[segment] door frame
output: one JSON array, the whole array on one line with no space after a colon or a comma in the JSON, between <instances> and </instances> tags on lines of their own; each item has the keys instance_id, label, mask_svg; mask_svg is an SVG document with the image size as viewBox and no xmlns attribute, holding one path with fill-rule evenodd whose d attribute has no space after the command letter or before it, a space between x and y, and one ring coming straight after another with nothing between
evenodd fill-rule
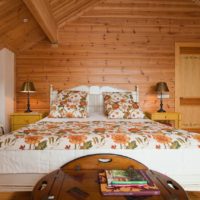
<instances>
[{"instance_id":1,"label":"door frame","mask_svg":"<svg viewBox=\"0 0 200 200\"><path fill-rule=\"evenodd\" d=\"M188 42L177 42L179 43L175 43L175 110L176 112L180 112L180 86L181 88L180 83L180 79L179 72L181 65L180 67L180 62L181 48L186 47L200 47L200 43Z\"/></svg>"}]
</instances>

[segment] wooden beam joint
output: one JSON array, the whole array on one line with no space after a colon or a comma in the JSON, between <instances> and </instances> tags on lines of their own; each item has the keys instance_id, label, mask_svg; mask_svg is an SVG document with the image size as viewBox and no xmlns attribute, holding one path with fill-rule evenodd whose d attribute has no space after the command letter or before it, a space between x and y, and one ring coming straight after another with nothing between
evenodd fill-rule
<instances>
[{"instance_id":1,"label":"wooden beam joint","mask_svg":"<svg viewBox=\"0 0 200 200\"><path fill-rule=\"evenodd\" d=\"M51 43L56 44L58 43L57 30L57 25L54 18L50 8L49 2L46 0L23 0L23 1L34 17L44 32L45 34L51 42Z\"/></svg>"}]
</instances>

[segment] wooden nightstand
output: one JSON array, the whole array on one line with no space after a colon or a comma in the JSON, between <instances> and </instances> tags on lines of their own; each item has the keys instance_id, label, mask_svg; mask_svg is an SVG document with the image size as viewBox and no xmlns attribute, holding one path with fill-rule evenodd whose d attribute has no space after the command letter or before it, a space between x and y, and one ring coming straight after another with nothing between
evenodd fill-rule
<instances>
[{"instance_id":1,"label":"wooden nightstand","mask_svg":"<svg viewBox=\"0 0 200 200\"><path fill-rule=\"evenodd\" d=\"M42 114L40 113L36 113L32 112L30 113L15 113L11 114L11 131L13 131L25 126L31 123L33 123L41 119L42 119Z\"/></svg>"},{"instance_id":2,"label":"wooden nightstand","mask_svg":"<svg viewBox=\"0 0 200 200\"><path fill-rule=\"evenodd\" d=\"M146 113L146 116L152 120L157 121L174 121L174 124L175 128L180 128L180 126L181 114L177 112L157 112L153 113Z\"/></svg>"}]
</instances>

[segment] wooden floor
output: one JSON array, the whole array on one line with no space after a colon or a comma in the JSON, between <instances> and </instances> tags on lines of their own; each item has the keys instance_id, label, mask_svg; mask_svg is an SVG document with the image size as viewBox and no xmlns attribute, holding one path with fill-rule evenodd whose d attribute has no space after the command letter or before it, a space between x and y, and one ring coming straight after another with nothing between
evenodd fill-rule
<instances>
[{"instance_id":1,"label":"wooden floor","mask_svg":"<svg viewBox=\"0 0 200 200\"><path fill-rule=\"evenodd\" d=\"M0 200L31 200L31 192L0 192Z\"/></svg>"},{"instance_id":2,"label":"wooden floor","mask_svg":"<svg viewBox=\"0 0 200 200\"><path fill-rule=\"evenodd\" d=\"M188 193L190 200L200 200L200 192L188 192Z\"/></svg>"},{"instance_id":3,"label":"wooden floor","mask_svg":"<svg viewBox=\"0 0 200 200\"><path fill-rule=\"evenodd\" d=\"M29 192L17 192L13 193L15 192L11 193L1 192L0 195L0 200L31 200L31 193ZM200 192L188 192L188 193L190 200L200 200Z\"/></svg>"}]
</instances>

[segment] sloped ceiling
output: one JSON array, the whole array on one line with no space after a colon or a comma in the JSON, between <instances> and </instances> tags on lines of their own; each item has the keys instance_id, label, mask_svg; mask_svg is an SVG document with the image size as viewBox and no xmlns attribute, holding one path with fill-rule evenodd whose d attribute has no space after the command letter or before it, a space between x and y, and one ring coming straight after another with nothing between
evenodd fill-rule
<instances>
[{"instance_id":1,"label":"sloped ceiling","mask_svg":"<svg viewBox=\"0 0 200 200\"><path fill-rule=\"evenodd\" d=\"M75 19L101 2L103 1L101 0L49 0L50 6L57 23L59 26L65 24L63 23L68 22Z\"/></svg>"},{"instance_id":2,"label":"sloped ceiling","mask_svg":"<svg viewBox=\"0 0 200 200\"><path fill-rule=\"evenodd\" d=\"M65 28L68 23L85 23L94 24L101 23L106 24L109 18L109 23L120 23L122 24L127 23L132 20L139 21L143 20L145 25L145 20L158 20L158 26L159 24L159 20L166 20L166 25L173 23L173 19L185 21L193 26L200 26L200 1L196 0L162 0L164 1L156 0L103 0L45 0L49 5L51 11L60 31L65 24ZM50 42L38 23L22 0L0 0L0 49L6 47L16 52L25 50L42 40ZM28 19L28 22L24 22L24 19Z\"/></svg>"},{"instance_id":3,"label":"sloped ceiling","mask_svg":"<svg viewBox=\"0 0 200 200\"><path fill-rule=\"evenodd\" d=\"M0 3L0 46L1 48L6 47L14 51L17 51L25 49L31 46L41 40L45 38L44 34L37 23L32 16L24 4L21 0L1 0ZM24 19L28 19L28 22L26 23L23 22Z\"/></svg>"},{"instance_id":4,"label":"sloped ceiling","mask_svg":"<svg viewBox=\"0 0 200 200\"><path fill-rule=\"evenodd\" d=\"M10 49L15 52L22 51L32 46L43 39L48 40L45 34L42 30L38 23L22 0L1 0L0 3L0 49L6 47ZM94 5L100 1L98 0L42 0L47 1L50 5L50 10L55 18L58 25L60 25L66 21L70 19L75 18L90 8ZM28 19L28 22L24 22L24 20Z\"/></svg>"}]
</instances>

